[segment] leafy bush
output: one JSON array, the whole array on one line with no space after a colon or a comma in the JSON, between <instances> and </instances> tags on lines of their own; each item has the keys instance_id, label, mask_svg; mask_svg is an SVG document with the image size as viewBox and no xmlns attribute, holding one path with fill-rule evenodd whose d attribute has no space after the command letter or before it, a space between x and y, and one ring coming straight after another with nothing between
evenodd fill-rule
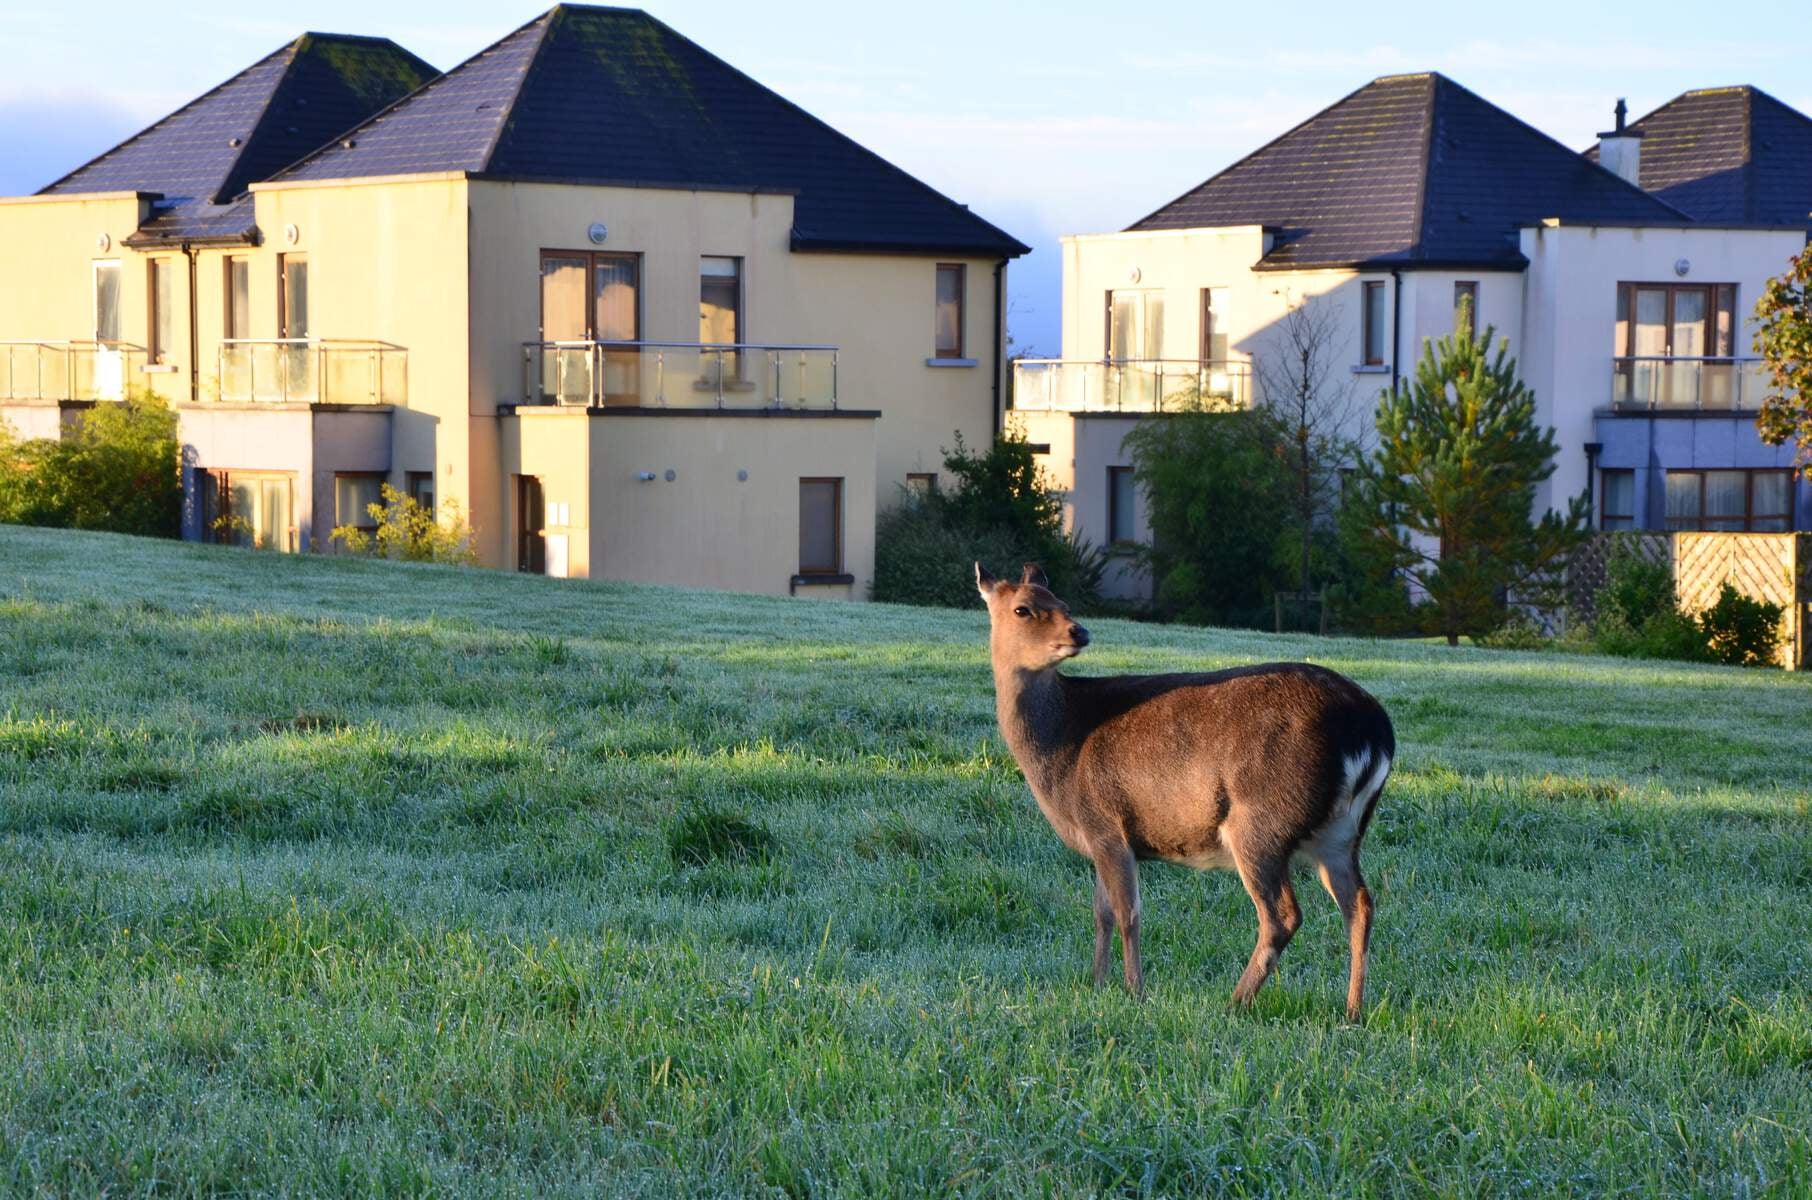
<instances>
[{"instance_id":1,"label":"leafy bush","mask_svg":"<svg viewBox=\"0 0 1812 1200\"><path fill-rule=\"evenodd\" d=\"M1607 559L1607 580L1595 598L1600 619L1620 620L1631 628L1639 627L1656 615L1677 607L1671 567L1665 562L1651 560L1625 546L1615 544Z\"/></svg>"},{"instance_id":2,"label":"leafy bush","mask_svg":"<svg viewBox=\"0 0 1812 1200\"><path fill-rule=\"evenodd\" d=\"M1593 640L1599 653L1622 657L1702 662L1711 661L1704 637L1697 623L1688 615L1671 606L1652 613L1638 624L1632 624L1617 611L1601 615L1593 625Z\"/></svg>"},{"instance_id":3,"label":"leafy bush","mask_svg":"<svg viewBox=\"0 0 1812 1200\"><path fill-rule=\"evenodd\" d=\"M1513 610L1507 620L1495 630L1474 638L1475 645L1492 649L1521 650L1537 650L1547 648L1552 645L1553 640L1531 616L1522 610Z\"/></svg>"},{"instance_id":4,"label":"leafy bush","mask_svg":"<svg viewBox=\"0 0 1812 1200\"><path fill-rule=\"evenodd\" d=\"M1271 622L1273 592L1295 586L1295 564L1300 544L1290 524L1295 505L1287 432L1268 409L1224 413L1201 411L1172 414L1139 423L1124 439L1146 502L1153 543L1143 554L1154 576L1156 609L1164 617L1199 624L1263 626Z\"/></svg>"},{"instance_id":5,"label":"leafy bush","mask_svg":"<svg viewBox=\"0 0 1812 1200\"><path fill-rule=\"evenodd\" d=\"M367 510L378 526L374 534L353 526L336 526L330 536L350 553L408 561L476 565L478 561L470 530L455 499L441 502L448 516L445 524L437 520L434 512L385 482L379 491L383 502L368 504Z\"/></svg>"},{"instance_id":6,"label":"leafy bush","mask_svg":"<svg viewBox=\"0 0 1812 1200\"><path fill-rule=\"evenodd\" d=\"M970 453L959 434L943 462L956 483L950 490L921 495L905 494L899 504L881 514L876 525L876 560L871 595L877 601L955 607L976 604L972 565L979 561L998 571L1013 570L1026 561L1043 566L1055 593L1082 611L1097 605L1105 560L1097 549L1063 532L1061 498L1037 466L1028 442L1010 434L1001 436L985 454Z\"/></svg>"},{"instance_id":7,"label":"leafy bush","mask_svg":"<svg viewBox=\"0 0 1812 1200\"><path fill-rule=\"evenodd\" d=\"M1728 665L1759 666L1773 665L1783 611L1781 606L1745 596L1727 581L1722 585L1717 601L1700 615L1698 624L1711 659Z\"/></svg>"},{"instance_id":8,"label":"leafy bush","mask_svg":"<svg viewBox=\"0 0 1812 1200\"><path fill-rule=\"evenodd\" d=\"M180 536L182 500L176 415L162 400L149 392L135 392L122 402L98 403L57 439L15 440L0 421L0 522L106 531L173 538Z\"/></svg>"}]
</instances>

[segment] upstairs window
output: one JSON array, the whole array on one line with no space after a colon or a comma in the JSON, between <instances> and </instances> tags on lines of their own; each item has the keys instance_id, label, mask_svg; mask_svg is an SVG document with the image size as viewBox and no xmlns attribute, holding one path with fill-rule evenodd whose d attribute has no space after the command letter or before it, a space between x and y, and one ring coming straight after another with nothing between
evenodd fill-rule
<instances>
[{"instance_id":1,"label":"upstairs window","mask_svg":"<svg viewBox=\"0 0 1812 1200\"><path fill-rule=\"evenodd\" d=\"M742 338L742 259L733 257L707 256L701 259L699 303L699 342L707 344L732 345L740 343Z\"/></svg>"},{"instance_id":2,"label":"upstairs window","mask_svg":"<svg viewBox=\"0 0 1812 1200\"><path fill-rule=\"evenodd\" d=\"M1470 335L1477 329L1478 281L1456 281L1454 285L1453 304L1454 332Z\"/></svg>"},{"instance_id":3,"label":"upstairs window","mask_svg":"<svg viewBox=\"0 0 1812 1200\"><path fill-rule=\"evenodd\" d=\"M225 257L223 269L223 336L229 339L242 339L251 337L250 301L250 261L247 256L235 255Z\"/></svg>"},{"instance_id":4,"label":"upstairs window","mask_svg":"<svg viewBox=\"0 0 1812 1200\"><path fill-rule=\"evenodd\" d=\"M1201 292L1201 339L1199 356L1202 361L1219 363L1228 361L1230 348L1227 324L1229 302L1227 288L1203 288Z\"/></svg>"},{"instance_id":5,"label":"upstairs window","mask_svg":"<svg viewBox=\"0 0 1812 1200\"><path fill-rule=\"evenodd\" d=\"M839 478L801 478L800 483L799 533L799 575L841 575L843 570L841 505L843 480Z\"/></svg>"},{"instance_id":6,"label":"upstairs window","mask_svg":"<svg viewBox=\"0 0 1812 1200\"><path fill-rule=\"evenodd\" d=\"M939 264L936 269L935 357L942 359L960 359L964 357L964 316L966 285L966 267L961 264Z\"/></svg>"},{"instance_id":7,"label":"upstairs window","mask_svg":"<svg viewBox=\"0 0 1812 1200\"><path fill-rule=\"evenodd\" d=\"M1116 290L1107 293L1107 358L1112 361L1123 362L1162 359L1163 352L1164 296L1158 291Z\"/></svg>"},{"instance_id":8,"label":"upstairs window","mask_svg":"<svg viewBox=\"0 0 1812 1200\"><path fill-rule=\"evenodd\" d=\"M121 341L120 289L121 267L117 260L95 262L93 266L94 298L94 341L111 344Z\"/></svg>"},{"instance_id":9,"label":"upstairs window","mask_svg":"<svg viewBox=\"0 0 1812 1200\"><path fill-rule=\"evenodd\" d=\"M305 340L309 338L311 328L309 310L308 264L306 256L301 254L285 254L279 256L280 287L279 292L279 336L284 339Z\"/></svg>"},{"instance_id":10,"label":"upstairs window","mask_svg":"<svg viewBox=\"0 0 1812 1200\"><path fill-rule=\"evenodd\" d=\"M1363 364L1369 366L1382 366L1385 362L1385 350L1387 321L1385 307L1385 284L1381 281L1367 281L1362 284L1362 338Z\"/></svg>"},{"instance_id":11,"label":"upstairs window","mask_svg":"<svg viewBox=\"0 0 1812 1200\"><path fill-rule=\"evenodd\" d=\"M1735 354L1736 312L1736 289L1734 284L1674 284L1623 283L1618 286L1615 356L1637 358L1680 358L1731 357Z\"/></svg>"},{"instance_id":12,"label":"upstairs window","mask_svg":"<svg viewBox=\"0 0 1812 1200\"><path fill-rule=\"evenodd\" d=\"M173 274L171 260L155 258L148 260L147 362L164 363L173 346L174 340L174 319Z\"/></svg>"}]
</instances>

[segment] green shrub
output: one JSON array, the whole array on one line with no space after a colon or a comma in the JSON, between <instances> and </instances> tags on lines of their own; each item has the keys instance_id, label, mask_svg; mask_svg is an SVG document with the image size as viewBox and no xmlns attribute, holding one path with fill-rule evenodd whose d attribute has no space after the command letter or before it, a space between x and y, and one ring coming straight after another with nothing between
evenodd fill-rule
<instances>
[{"instance_id":1,"label":"green shrub","mask_svg":"<svg viewBox=\"0 0 1812 1200\"><path fill-rule=\"evenodd\" d=\"M1711 661L1703 633L1691 616L1671 606L1652 613L1638 624L1632 624L1618 611L1600 615L1593 627L1593 640L1599 653L1623 657L1701 662Z\"/></svg>"},{"instance_id":2,"label":"green shrub","mask_svg":"<svg viewBox=\"0 0 1812 1200\"><path fill-rule=\"evenodd\" d=\"M1758 666L1773 666L1784 609L1778 605L1753 599L1739 592L1727 580L1721 587L1717 601L1699 616L1698 625L1712 660L1729 665Z\"/></svg>"},{"instance_id":3,"label":"green shrub","mask_svg":"<svg viewBox=\"0 0 1812 1200\"><path fill-rule=\"evenodd\" d=\"M1596 596L1597 616L1620 621L1631 628L1638 628L1655 616L1677 607L1671 568L1667 562L1651 560L1625 545L1614 544L1606 562L1607 580Z\"/></svg>"},{"instance_id":4,"label":"green shrub","mask_svg":"<svg viewBox=\"0 0 1812 1200\"><path fill-rule=\"evenodd\" d=\"M1021 563L1036 562L1044 568L1054 592L1080 611L1097 605L1105 560L1099 550L1063 532L1061 499L1037 465L1027 442L1010 434L1001 436L985 454L971 454L959 434L943 462L955 482L951 489L924 495L904 493L899 504L881 514L876 525L876 557L871 596L877 601L950 607L975 605L973 564L980 561L996 571L1017 571Z\"/></svg>"},{"instance_id":5,"label":"green shrub","mask_svg":"<svg viewBox=\"0 0 1812 1200\"><path fill-rule=\"evenodd\" d=\"M351 526L336 526L330 537L351 553L407 561L476 565L478 560L470 529L456 500L443 500L441 507L447 515L444 523L437 519L435 512L384 482L379 490L383 501L366 506L377 527L374 533Z\"/></svg>"},{"instance_id":6,"label":"green shrub","mask_svg":"<svg viewBox=\"0 0 1812 1200\"><path fill-rule=\"evenodd\" d=\"M1547 648L1552 645L1553 640L1531 616L1520 610L1513 610L1507 620L1495 630L1474 639L1476 645L1492 649L1521 650L1537 650Z\"/></svg>"},{"instance_id":7,"label":"green shrub","mask_svg":"<svg viewBox=\"0 0 1812 1200\"><path fill-rule=\"evenodd\" d=\"M149 392L135 392L122 402L97 403L57 439L15 440L0 421L0 522L175 538L180 536L182 497L176 415L162 400Z\"/></svg>"}]
</instances>

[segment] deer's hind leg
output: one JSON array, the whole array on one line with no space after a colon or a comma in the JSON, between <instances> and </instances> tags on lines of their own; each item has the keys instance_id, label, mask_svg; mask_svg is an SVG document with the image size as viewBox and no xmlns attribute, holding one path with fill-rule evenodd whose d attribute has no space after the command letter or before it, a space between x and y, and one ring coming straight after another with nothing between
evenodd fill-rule
<instances>
[{"instance_id":1,"label":"deer's hind leg","mask_svg":"<svg viewBox=\"0 0 1812 1200\"><path fill-rule=\"evenodd\" d=\"M1236 841L1231 848L1236 868L1257 912L1259 928L1254 951L1232 994L1231 1003L1237 1006L1248 1006L1274 969L1281 954L1301 925L1302 917L1290 882L1290 854L1287 849L1281 853L1255 850Z\"/></svg>"},{"instance_id":2,"label":"deer's hind leg","mask_svg":"<svg viewBox=\"0 0 1812 1200\"><path fill-rule=\"evenodd\" d=\"M1374 905L1359 869L1357 846L1347 846L1317 859L1317 866L1322 883L1339 908L1345 923L1350 945L1349 985L1346 1014L1349 1021L1358 1022L1361 1016L1370 935Z\"/></svg>"}]
</instances>

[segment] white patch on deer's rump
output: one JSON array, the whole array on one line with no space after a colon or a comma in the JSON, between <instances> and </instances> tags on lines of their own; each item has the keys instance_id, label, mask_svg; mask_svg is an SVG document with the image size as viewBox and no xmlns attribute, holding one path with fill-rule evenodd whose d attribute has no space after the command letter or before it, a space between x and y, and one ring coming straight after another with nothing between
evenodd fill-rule
<instances>
[{"instance_id":1,"label":"white patch on deer's rump","mask_svg":"<svg viewBox=\"0 0 1812 1200\"><path fill-rule=\"evenodd\" d=\"M1317 861L1347 854L1358 838L1366 815L1386 780L1391 766L1391 758L1368 749L1345 759L1342 785L1328 818L1300 848L1299 855Z\"/></svg>"}]
</instances>

